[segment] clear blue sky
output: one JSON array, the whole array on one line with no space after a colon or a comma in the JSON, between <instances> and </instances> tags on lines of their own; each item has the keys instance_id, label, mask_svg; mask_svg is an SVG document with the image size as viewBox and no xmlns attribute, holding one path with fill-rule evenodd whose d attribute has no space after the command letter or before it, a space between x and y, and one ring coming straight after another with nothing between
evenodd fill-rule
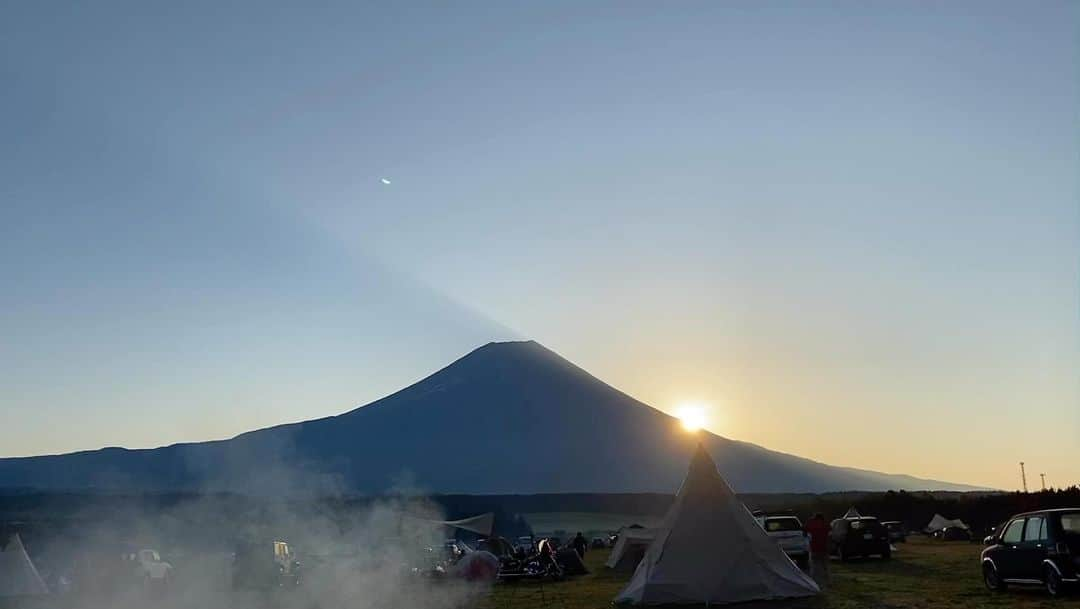
<instances>
[{"instance_id":1,"label":"clear blue sky","mask_svg":"<svg viewBox=\"0 0 1080 609\"><path fill-rule=\"evenodd\" d=\"M111 445L144 446L222 437L260 426L341 412L396 390L489 339L535 338L633 395L669 412L688 399L705 404L711 430L832 463L1013 488L1020 459L1058 484L1080 482L1080 212L1078 208L1078 4L1071 2L976 2L342 3L7 3L0 10L0 395L4 455L38 454ZM871 426L881 434L848 433L847 426Z\"/></svg>"}]
</instances>

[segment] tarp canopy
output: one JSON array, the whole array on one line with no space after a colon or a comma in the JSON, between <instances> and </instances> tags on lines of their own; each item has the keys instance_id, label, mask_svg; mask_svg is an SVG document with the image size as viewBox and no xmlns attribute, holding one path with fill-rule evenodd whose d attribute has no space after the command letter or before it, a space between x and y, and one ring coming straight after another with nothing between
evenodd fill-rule
<instances>
[{"instance_id":1,"label":"tarp canopy","mask_svg":"<svg viewBox=\"0 0 1080 609\"><path fill-rule=\"evenodd\" d=\"M495 516L493 512L489 512L468 518L450 521L441 521L442 525L456 528L472 532L486 537L491 536L493 529Z\"/></svg>"},{"instance_id":2,"label":"tarp canopy","mask_svg":"<svg viewBox=\"0 0 1080 609\"><path fill-rule=\"evenodd\" d=\"M620 530L614 547L605 564L609 568L620 572L629 573L633 571L644 556L649 545L655 539L657 531L653 529L624 527Z\"/></svg>"},{"instance_id":3,"label":"tarp canopy","mask_svg":"<svg viewBox=\"0 0 1080 609\"><path fill-rule=\"evenodd\" d=\"M615 602L646 605L675 604L719 605L749 601L811 596L820 592L818 586L792 563L775 541L767 536L722 477L708 453L699 445L683 484L663 521L663 526L627 585L615 598Z\"/></svg>"},{"instance_id":4,"label":"tarp canopy","mask_svg":"<svg viewBox=\"0 0 1080 609\"><path fill-rule=\"evenodd\" d=\"M844 515L843 518L847 519L848 518L861 518L862 515L860 513L853 505Z\"/></svg>"},{"instance_id":5,"label":"tarp canopy","mask_svg":"<svg viewBox=\"0 0 1080 609\"><path fill-rule=\"evenodd\" d=\"M458 520L438 520L407 514L403 516L429 524L451 527L471 532L484 537L490 537L492 534L495 516L493 512L489 512L475 516Z\"/></svg>"},{"instance_id":6,"label":"tarp canopy","mask_svg":"<svg viewBox=\"0 0 1080 609\"><path fill-rule=\"evenodd\" d=\"M968 525L959 519L948 519L939 514L935 514L931 521L928 524L924 530L928 533L933 533L948 527L956 527L969 530Z\"/></svg>"},{"instance_id":7,"label":"tarp canopy","mask_svg":"<svg viewBox=\"0 0 1080 609\"><path fill-rule=\"evenodd\" d=\"M26 552L20 537L17 533L11 535L0 549L0 597L34 596L48 594L48 589Z\"/></svg>"}]
</instances>

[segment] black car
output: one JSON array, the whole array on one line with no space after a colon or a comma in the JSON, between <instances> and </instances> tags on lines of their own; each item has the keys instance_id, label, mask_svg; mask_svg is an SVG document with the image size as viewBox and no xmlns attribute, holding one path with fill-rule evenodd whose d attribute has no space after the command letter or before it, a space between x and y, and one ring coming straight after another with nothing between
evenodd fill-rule
<instances>
[{"instance_id":1,"label":"black car","mask_svg":"<svg viewBox=\"0 0 1080 609\"><path fill-rule=\"evenodd\" d=\"M890 541L897 542L906 542L906 530L903 523L899 521L884 521L881 523L886 529Z\"/></svg>"},{"instance_id":2,"label":"black car","mask_svg":"<svg viewBox=\"0 0 1080 609\"><path fill-rule=\"evenodd\" d=\"M879 555L885 559L891 558L891 546L886 528L875 517L853 517L833 520L829 536L829 542L830 554L838 556L842 561L854 556L862 556Z\"/></svg>"},{"instance_id":3,"label":"black car","mask_svg":"<svg viewBox=\"0 0 1080 609\"><path fill-rule=\"evenodd\" d=\"M1056 596L1062 594L1065 586L1080 583L1080 507L1029 512L1015 516L995 533L986 539L987 547L982 551L981 559L984 581L988 588L999 591L1011 584L1044 586L1049 594Z\"/></svg>"}]
</instances>

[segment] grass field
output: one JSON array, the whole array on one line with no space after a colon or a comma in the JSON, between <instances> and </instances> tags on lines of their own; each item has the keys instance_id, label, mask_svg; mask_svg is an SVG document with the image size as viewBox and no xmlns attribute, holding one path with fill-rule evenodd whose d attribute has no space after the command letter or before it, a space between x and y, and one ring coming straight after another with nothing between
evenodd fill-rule
<instances>
[{"instance_id":1,"label":"grass field","mask_svg":"<svg viewBox=\"0 0 1080 609\"><path fill-rule=\"evenodd\" d=\"M745 604L739 607L780 607L796 609L1007 608L1033 609L1037 608L1080 609L1080 592L1065 599L1051 599L1040 590L1012 590L1003 594L992 593L983 586L978 566L979 544L938 542L916 537L906 544L900 544L892 560L871 559L832 563L833 587L820 597L795 601ZM556 609L598 609L608 607L627 578L615 576L603 566L608 550L593 550L585 557L591 575L555 584L517 583L497 586L483 604L482 609L528 609L548 607Z\"/></svg>"}]
</instances>

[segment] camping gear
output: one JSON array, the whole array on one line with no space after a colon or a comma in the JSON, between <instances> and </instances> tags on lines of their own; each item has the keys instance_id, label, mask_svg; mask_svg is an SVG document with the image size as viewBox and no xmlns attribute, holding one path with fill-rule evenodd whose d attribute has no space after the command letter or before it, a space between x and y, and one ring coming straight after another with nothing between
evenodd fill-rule
<instances>
[{"instance_id":1,"label":"camping gear","mask_svg":"<svg viewBox=\"0 0 1080 609\"><path fill-rule=\"evenodd\" d=\"M490 537L493 533L495 513L489 512L458 520L441 520L405 513L401 513L401 519L413 522L417 522L423 525L433 525L462 530L483 537Z\"/></svg>"},{"instance_id":2,"label":"camping gear","mask_svg":"<svg viewBox=\"0 0 1080 609\"><path fill-rule=\"evenodd\" d=\"M716 605L762 600L812 596L819 593L819 587L792 563L774 541L767 536L719 473L715 464L703 446L699 445L686 477L663 522L663 527L647 551L629 583L615 598L615 602L641 605L680 604Z\"/></svg>"},{"instance_id":3,"label":"camping gear","mask_svg":"<svg viewBox=\"0 0 1080 609\"><path fill-rule=\"evenodd\" d=\"M655 538L657 533L656 529L648 529L640 528L625 528L619 531L614 547L605 564L609 568L622 573L632 573L644 556L649 545Z\"/></svg>"},{"instance_id":4,"label":"camping gear","mask_svg":"<svg viewBox=\"0 0 1080 609\"><path fill-rule=\"evenodd\" d=\"M21 539L17 533L13 533L0 548L0 597L12 597L35 596L48 594L48 589L26 551Z\"/></svg>"},{"instance_id":5,"label":"camping gear","mask_svg":"<svg viewBox=\"0 0 1080 609\"><path fill-rule=\"evenodd\" d=\"M936 513L932 519L925 528L925 532L929 534L933 534L946 528L951 527L957 527L967 530L971 528L960 519L948 519L939 514Z\"/></svg>"},{"instance_id":6,"label":"camping gear","mask_svg":"<svg viewBox=\"0 0 1080 609\"><path fill-rule=\"evenodd\" d=\"M490 584L496 580L500 569L500 560L490 552L484 551L474 551L466 554L454 565L453 572L456 576L469 582Z\"/></svg>"},{"instance_id":7,"label":"camping gear","mask_svg":"<svg viewBox=\"0 0 1080 609\"><path fill-rule=\"evenodd\" d=\"M584 575L588 573L588 569L585 566L580 556L576 550L570 547L565 547L558 550L556 554L556 560L561 568L563 575L568 576Z\"/></svg>"}]
</instances>

